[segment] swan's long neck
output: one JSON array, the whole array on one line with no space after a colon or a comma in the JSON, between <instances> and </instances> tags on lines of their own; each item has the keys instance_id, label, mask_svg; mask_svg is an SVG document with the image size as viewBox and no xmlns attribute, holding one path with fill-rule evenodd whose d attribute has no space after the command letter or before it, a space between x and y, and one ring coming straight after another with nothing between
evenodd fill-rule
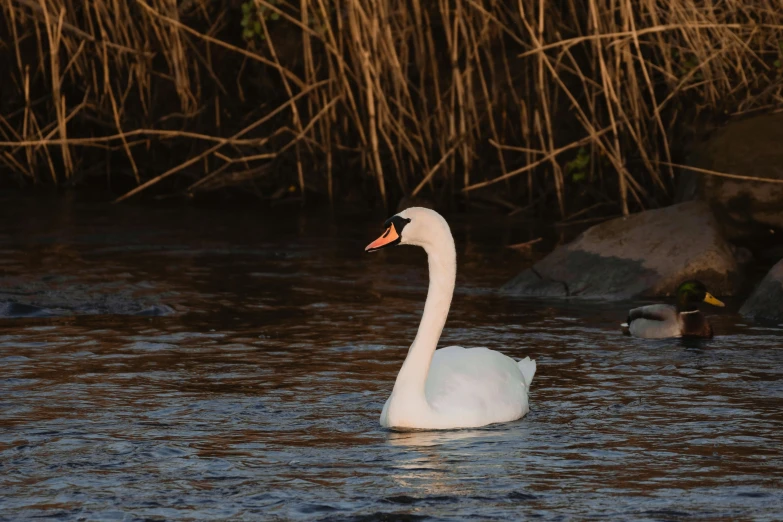
<instances>
[{"instance_id":1,"label":"swan's long neck","mask_svg":"<svg viewBox=\"0 0 783 522\"><path fill-rule=\"evenodd\" d=\"M432 358L447 318L455 286L456 270L456 254L454 242L450 231L446 225L445 232L441 232L433 243L423 246L428 255L429 273L429 286L423 314L418 331L396 380L394 388L395 392L424 399L425 384Z\"/></svg>"}]
</instances>

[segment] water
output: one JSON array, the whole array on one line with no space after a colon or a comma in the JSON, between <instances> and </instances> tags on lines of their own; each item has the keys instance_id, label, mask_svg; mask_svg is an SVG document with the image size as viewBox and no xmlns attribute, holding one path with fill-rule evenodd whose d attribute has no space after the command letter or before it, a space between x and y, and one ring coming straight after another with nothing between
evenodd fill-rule
<instances>
[{"instance_id":1,"label":"water","mask_svg":"<svg viewBox=\"0 0 783 522\"><path fill-rule=\"evenodd\" d=\"M745 325L730 306L713 319L718 338L699 347L685 347L674 341L642 341L621 336L617 328L629 305L523 301L492 292L526 262L503 245L533 238L525 227L465 218L453 223L459 256L458 290L441 344L491 347L517 358L529 355L539 362L531 393L531 412L520 421L483 429L396 433L379 428L378 416L415 332L426 291L425 254L409 246L369 255L362 248L379 234L383 217L302 215L293 212L161 210L48 205L45 209L14 209L15 219L0 224L0 292L15 292L54 316L0 320L0 519L12 520L42 517L71 520L199 519L332 520L455 520L608 518L617 520L742 519L770 520L783 518L783 336L780 331ZM133 315L157 305L168 305L158 316Z\"/></svg>"}]
</instances>

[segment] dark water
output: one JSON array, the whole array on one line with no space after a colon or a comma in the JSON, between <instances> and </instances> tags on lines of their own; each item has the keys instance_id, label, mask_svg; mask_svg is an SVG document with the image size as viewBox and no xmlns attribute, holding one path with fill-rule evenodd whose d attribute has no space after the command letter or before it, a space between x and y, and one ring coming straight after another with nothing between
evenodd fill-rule
<instances>
[{"instance_id":1,"label":"dark water","mask_svg":"<svg viewBox=\"0 0 783 522\"><path fill-rule=\"evenodd\" d=\"M624 337L616 330L629 305L537 302L511 299L492 292L524 263L524 258L502 245L534 238L522 227L466 218L453 223L459 256L458 290L441 345L487 346L517 358L529 355L538 361L528 417L510 424L462 431L393 433L378 427L378 416L416 329L426 290L425 254L409 246L366 256L362 248L379 233L383 216L333 218L284 212L68 208L18 209L0 225L0 292L54 316L0 320L0 519L49 518L75 520L197 519L334 520L424 519L453 520L584 519L594 517L622 520L783 519L783 336L781 331L744 325L731 306L713 319L718 338L700 347L683 347L675 341L645 342Z\"/></svg>"}]
</instances>

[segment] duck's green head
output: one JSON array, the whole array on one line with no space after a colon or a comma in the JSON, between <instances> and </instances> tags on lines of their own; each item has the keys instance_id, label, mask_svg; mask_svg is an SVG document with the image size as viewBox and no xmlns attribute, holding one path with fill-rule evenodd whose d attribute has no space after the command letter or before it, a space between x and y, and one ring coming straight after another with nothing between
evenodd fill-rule
<instances>
[{"instance_id":1,"label":"duck's green head","mask_svg":"<svg viewBox=\"0 0 783 522\"><path fill-rule=\"evenodd\" d=\"M724 303L719 300L709 293L703 283L697 280L689 280L680 284L677 290L677 302L679 310L692 310L697 309L698 303L703 302L716 306L723 307Z\"/></svg>"}]
</instances>

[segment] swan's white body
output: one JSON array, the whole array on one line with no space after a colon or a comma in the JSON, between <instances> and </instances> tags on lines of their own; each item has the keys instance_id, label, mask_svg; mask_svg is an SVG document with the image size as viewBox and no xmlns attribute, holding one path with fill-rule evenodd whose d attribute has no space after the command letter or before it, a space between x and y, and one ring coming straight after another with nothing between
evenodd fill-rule
<instances>
[{"instance_id":1,"label":"swan's white body","mask_svg":"<svg viewBox=\"0 0 783 522\"><path fill-rule=\"evenodd\" d=\"M397 243L421 246L428 254L430 282L423 314L417 334L398 375L392 392L382 410L380 424L385 427L397 429L447 429L476 427L519 419L529 411L528 391L536 370L536 362L527 357L521 362L487 348L465 348L453 346L435 350L448 315L456 279L456 252L449 226L441 216L432 210L417 207L406 210L397 215L411 221L400 231L401 238Z\"/></svg>"}]
</instances>

